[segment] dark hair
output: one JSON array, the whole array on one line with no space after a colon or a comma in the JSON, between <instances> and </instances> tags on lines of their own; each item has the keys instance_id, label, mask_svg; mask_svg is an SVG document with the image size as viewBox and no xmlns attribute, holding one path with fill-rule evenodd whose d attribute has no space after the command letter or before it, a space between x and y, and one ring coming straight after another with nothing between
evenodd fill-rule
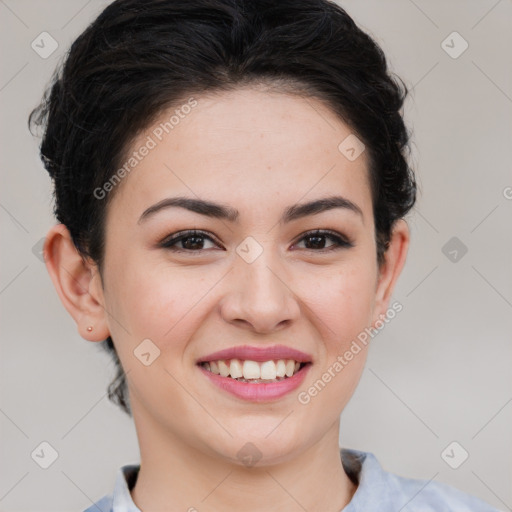
<instances>
[{"instance_id":1,"label":"dark hair","mask_svg":"<svg viewBox=\"0 0 512 512\"><path fill-rule=\"evenodd\" d=\"M416 189L414 175L406 159L409 137L400 112L408 91L404 82L389 71L384 53L375 41L358 27L346 12L334 2L325 0L118 0L109 5L74 42L62 66L56 71L41 103L30 115L29 127L44 126L40 156L54 183L55 215L68 229L79 254L95 261L102 276L104 249L104 218L112 193L104 200L98 200L93 193L111 178L122 163L133 139L166 109L184 102L193 94L232 90L245 85L259 85L320 100L344 121L365 145L370 164L369 169L374 212L378 263L382 263L394 222L404 216L415 203ZM126 378L110 336L102 345L114 358L118 373L108 389L109 399L130 415Z\"/></svg>"}]
</instances>

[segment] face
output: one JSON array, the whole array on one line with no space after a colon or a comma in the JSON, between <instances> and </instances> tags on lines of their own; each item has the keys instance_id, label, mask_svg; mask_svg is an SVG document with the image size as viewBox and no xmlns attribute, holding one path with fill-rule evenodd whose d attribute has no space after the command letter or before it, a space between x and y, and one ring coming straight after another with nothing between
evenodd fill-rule
<instances>
[{"instance_id":1,"label":"face","mask_svg":"<svg viewBox=\"0 0 512 512\"><path fill-rule=\"evenodd\" d=\"M159 124L169 120L175 109L166 113L132 144L130 152L147 153L123 179L109 205L106 226L105 268L102 291L107 325L128 378L131 404L139 435L146 431L218 458L241 462L240 451L248 442L256 446L263 463L273 464L291 458L316 443L335 423L358 383L366 357L367 347L361 344L359 352L339 370L334 368L360 334L385 312L389 279L385 282L377 265L372 203L365 152L350 161L337 147L352 131L317 100L248 88L212 96L196 97L197 103L167 134ZM230 359L255 360L261 372L263 361L294 359L302 363L293 383L239 383L199 365L198 361L223 359L231 370ZM228 211L226 217L216 208L214 216L161 202L178 197L215 203ZM333 197L341 198L334 207L305 212L291 207ZM253 351L211 356L217 351L250 346ZM308 391L320 380L325 383L314 392ZM300 350L301 356L285 350ZM331 368L331 378L322 377ZM283 351L272 352L278 344ZM271 362L265 368L272 374Z\"/></svg>"}]
</instances>

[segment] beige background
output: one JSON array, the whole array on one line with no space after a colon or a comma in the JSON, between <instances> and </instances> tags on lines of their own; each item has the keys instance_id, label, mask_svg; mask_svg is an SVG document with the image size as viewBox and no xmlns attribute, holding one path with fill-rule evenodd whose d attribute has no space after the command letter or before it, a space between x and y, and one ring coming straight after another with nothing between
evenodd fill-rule
<instances>
[{"instance_id":1,"label":"beige background","mask_svg":"<svg viewBox=\"0 0 512 512\"><path fill-rule=\"evenodd\" d=\"M382 45L394 69L412 89L406 108L407 119L414 132L414 163L422 189L416 210L409 218L413 238L410 256L394 297L403 304L403 311L375 338L366 369L352 401L342 415L341 445L374 452L385 469L406 476L445 482L480 497L502 510L512 510L512 348L511 337L512 289L512 174L511 170L512 68L512 2L508 0L432 0L345 0L341 5ZM71 42L108 2L97 0L0 0L1 45L0 106L2 112L0 214L1 238L0 297L1 330L0 385L0 511L33 512L82 510L112 489L118 466L139 461L134 425L106 398L106 388L114 368L99 347L79 338L74 323L60 303L43 263L32 252L53 222L50 181L38 158L38 143L27 131L27 115L37 103L55 66ZM457 469L450 468L440 455L453 440L466 449L470 457ZM48 31L60 46L45 60L31 48L31 43L42 31ZM47 469L41 469L30 455L45 440L58 451L58 459ZM456 30L470 46L455 60L444 51L441 43ZM453 263L441 249L455 236L469 251ZM460 50L464 41L452 36L447 41L452 53Z\"/></svg>"}]
</instances>

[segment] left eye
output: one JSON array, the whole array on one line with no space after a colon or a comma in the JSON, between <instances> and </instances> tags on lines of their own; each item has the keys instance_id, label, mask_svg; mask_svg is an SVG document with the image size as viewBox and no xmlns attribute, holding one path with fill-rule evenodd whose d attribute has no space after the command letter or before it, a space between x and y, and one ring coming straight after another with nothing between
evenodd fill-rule
<instances>
[{"instance_id":1,"label":"left eye","mask_svg":"<svg viewBox=\"0 0 512 512\"><path fill-rule=\"evenodd\" d=\"M314 248L312 249L306 246L306 250L312 250L316 252L323 251L327 251L344 248L348 248L353 246L353 244L343 237L338 234L334 232L323 230L317 230L312 232L307 233L299 240L310 240L313 242L308 245L312 245ZM328 247L321 247L325 245L322 239L330 238L335 243Z\"/></svg>"},{"instance_id":2,"label":"left eye","mask_svg":"<svg viewBox=\"0 0 512 512\"><path fill-rule=\"evenodd\" d=\"M218 243L205 233L200 231L188 231L176 234L160 243L161 247L177 252L202 252L205 248L204 246L205 240L209 240L215 246L219 247ZM304 249L316 252L328 251L343 248L353 247L353 244L343 237L335 232L323 230L317 230L304 234L299 240L299 244L303 241L310 241L305 243L310 246ZM335 243L325 248L325 239L331 239ZM181 248L175 247L181 243Z\"/></svg>"}]
</instances>

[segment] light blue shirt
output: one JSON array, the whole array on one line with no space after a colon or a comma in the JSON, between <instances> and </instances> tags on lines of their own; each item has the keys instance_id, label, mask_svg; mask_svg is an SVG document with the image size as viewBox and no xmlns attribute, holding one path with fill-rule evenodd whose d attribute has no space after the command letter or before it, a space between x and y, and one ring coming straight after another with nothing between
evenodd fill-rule
<instances>
[{"instance_id":1,"label":"light blue shirt","mask_svg":"<svg viewBox=\"0 0 512 512\"><path fill-rule=\"evenodd\" d=\"M339 512L500 512L500 511L475 497L446 484L433 481L414 479L399 476L384 470L372 453L342 448L340 454L344 469L351 479L358 482L358 487L350 503ZM83 512L141 512L131 498L130 490L134 487L140 465L125 465L118 470L113 494L105 496Z\"/></svg>"}]
</instances>

